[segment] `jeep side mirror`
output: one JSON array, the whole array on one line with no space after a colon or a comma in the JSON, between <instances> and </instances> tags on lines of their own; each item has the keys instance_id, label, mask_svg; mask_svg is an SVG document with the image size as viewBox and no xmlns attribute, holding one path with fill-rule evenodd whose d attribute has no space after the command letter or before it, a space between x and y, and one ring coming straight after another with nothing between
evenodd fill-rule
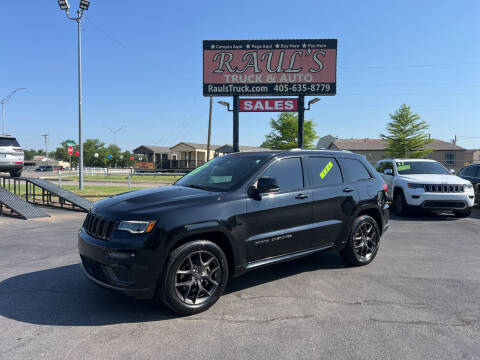
<instances>
[{"instance_id":1,"label":"jeep side mirror","mask_svg":"<svg viewBox=\"0 0 480 360\"><path fill-rule=\"evenodd\" d=\"M391 169L385 169L384 172L385 175L389 175L392 176L393 174L393 170Z\"/></svg>"},{"instance_id":2,"label":"jeep side mirror","mask_svg":"<svg viewBox=\"0 0 480 360\"><path fill-rule=\"evenodd\" d=\"M278 192L279 190L279 185L277 179L273 178L267 178L263 177L258 179L257 185L257 189L258 193L262 194L263 193L269 193Z\"/></svg>"},{"instance_id":3,"label":"jeep side mirror","mask_svg":"<svg viewBox=\"0 0 480 360\"><path fill-rule=\"evenodd\" d=\"M450 172L453 176L455 173L455 169L450 169Z\"/></svg>"}]
</instances>

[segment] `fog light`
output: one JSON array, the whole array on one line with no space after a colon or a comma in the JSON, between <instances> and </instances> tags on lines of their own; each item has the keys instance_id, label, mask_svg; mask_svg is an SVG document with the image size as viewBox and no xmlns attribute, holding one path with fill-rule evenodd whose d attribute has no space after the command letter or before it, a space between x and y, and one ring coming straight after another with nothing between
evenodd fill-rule
<instances>
[{"instance_id":1,"label":"fog light","mask_svg":"<svg viewBox=\"0 0 480 360\"><path fill-rule=\"evenodd\" d=\"M130 258L131 256L132 258L136 255L134 253L120 252L109 252L108 255L111 259L121 260L125 260Z\"/></svg>"}]
</instances>

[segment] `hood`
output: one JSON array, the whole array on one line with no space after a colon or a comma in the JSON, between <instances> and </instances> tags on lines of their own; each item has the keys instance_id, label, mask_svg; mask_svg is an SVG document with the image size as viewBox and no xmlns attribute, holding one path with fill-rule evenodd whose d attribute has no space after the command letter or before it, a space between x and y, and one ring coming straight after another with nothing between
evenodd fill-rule
<instances>
[{"instance_id":1,"label":"hood","mask_svg":"<svg viewBox=\"0 0 480 360\"><path fill-rule=\"evenodd\" d=\"M204 190L172 185L150 189L138 190L117 195L94 203L91 211L104 217L115 218L147 219L156 218L156 215L159 211L180 206L186 206L200 201L204 202L209 200L213 201L217 200L222 196L218 193Z\"/></svg>"},{"instance_id":2,"label":"hood","mask_svg":"<svg viewBox=\"0 0 480 360\"><path fill-rule=\"evenodd\" d=\"M468 181L457 176L448 174L412 174L408 175L400 175L401 179L408 182L412 182L426 184L468 184Z\"/></svg>"}]
</instances>

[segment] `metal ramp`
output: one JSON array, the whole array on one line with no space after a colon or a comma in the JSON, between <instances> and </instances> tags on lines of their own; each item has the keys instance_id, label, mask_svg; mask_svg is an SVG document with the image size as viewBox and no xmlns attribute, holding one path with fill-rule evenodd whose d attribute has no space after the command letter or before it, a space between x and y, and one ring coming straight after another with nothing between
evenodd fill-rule
<instances>
[{"instance_id":1,"label":"metal ramp","mask_svg":"<svg viewBox=\"0 0 480 360\"><path fill-rule=\"evenodd\" d=\"M1 187L0 188L0 212L2 212L4 207L8 208L11 212L16 214L20 217L26 220L26 219L44 217L49 217L49 215L41 209L36 207L30 203L26 201L20 197Z\"/></svg>"},{"instance_id":2,"label":"metal ramp","mask_svg":"<svg viewBox=\"0 0 480 360\"><path fill-rule=\"evenodd\" d=\"M92 204L92 202L59 186L54 184L47 180L35 178L22 178L28 181L28 182L41 188L43 192L47 191L47 195L51 197L51 193L59 198L62 205L66 202L68 202L74 206L86 211L89 211Z\"/></svg>"}]
</instances>

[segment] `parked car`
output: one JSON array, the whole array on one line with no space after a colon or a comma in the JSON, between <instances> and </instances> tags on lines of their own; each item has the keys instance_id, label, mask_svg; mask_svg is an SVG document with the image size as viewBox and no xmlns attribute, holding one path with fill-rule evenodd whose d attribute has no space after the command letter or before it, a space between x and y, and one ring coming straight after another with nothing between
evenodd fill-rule
<instances>
[{"instance_id":1,"label":"parked car","mask_svg":"<svg viewBox=\"0 0 480 360\"><path fill-rule=\"evenodd\" d=\"M54 167L52 166L46 165L42 165L38 167L33 171L40 172L45 172L54 171Z\"/></svg>"},{"instance_id":2,"label":"parked car","mask_svg":"<svg viewBox=\"0 0 480 360\"><path fill-rule=\"evenodd\" d=\"M205 310L214 304L223 293L229 277L237 276L248 270L293 259L328 249L337 249L347 262L356 266L369 264L377 255L380 238L388 226L388 208L385 195L386 185L376 171L362 156L351 153L318 150L314 151L297 151L236 153L215 158L187 174L172 186L136 191L118 195L95 203L86 218L78 236L78 245L84 272L87 278L99 285L140 298L157 298L176 313L194 314Z\"/></svg>"},{"instance_id":3,"label":"parked car","mask_svg":"<svg viewBox=\"0 0 480 360\"><path fill-rule=\"evenodd\" d=\"M24 152L20 145L15 137L9 136L0 136L0 172L9 172L11 177L20 177L24 166Z\"/></svg>"},{"instance_id":4,"label":"parked car","mask_svg":"<svg viewBox=\"0 0 480 360\"><path fill-rule=\"evenodd\" d=\"M457 217L468 217L471 213L474 202L474 192L471 182L454 175L452 171L447 170L443 165L436 161L427 159L388 159L377 162L376 168L388 185L387 199L393 202L396 213L400 215L404 215L410 211L418 209L435 210L452 210Z\"/></svg>"},{"instance_id":5,"label":"parked car","mask_svg":"<svg viewBox=\"0 0 480 360\"><path fill-rule=\"evenodd\" d=\"M458 175L460 177L469 181L473 184L475 193L475 200L477 204L480 204L480 164L474 164L465 167L461 169Z\"/></svg>"}]
</instances>

